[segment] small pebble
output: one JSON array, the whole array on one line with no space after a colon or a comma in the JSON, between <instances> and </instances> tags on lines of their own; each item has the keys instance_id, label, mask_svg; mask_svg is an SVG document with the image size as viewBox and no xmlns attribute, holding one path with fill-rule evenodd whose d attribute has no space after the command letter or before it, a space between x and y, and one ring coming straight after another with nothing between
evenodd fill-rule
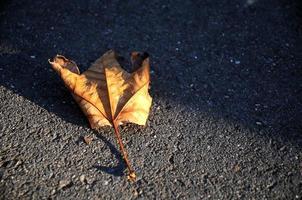
<instances>
[{"instance_id":1,"label":"small pebble","mask_svg":"<svg viewBox=\"0 0 302 200\"><path fill-rule=\"evenodd\" d=\"M237 59L235 62L236 65L239 65L240 63L239 59L238 61Z\"/></svg>"},{"instance_id":2,"label":"small pebble","mask_svg":"<svg viewBox=\"0 0 302 200\"><path fill-rule=\"evenodd\" d=\"M81 175L79 179L80 179L81 183L86 184L86 176L85 175Z\"/></svg>"},{"instance_id":3,"label":"small pebble","mask_svg":"<svg viewBox=\"0 0 302 200\"><path fill-rule=\"evenodd\" d=\"M236 172L239 172L241 168L240 167L238 164L236 164L233 169L235 173Z\"/></svg>"},{"instance_id":4,"label":"small pebble","mask_svg":"<svg viewBox=\"0 0 302 200\"><path fill-rule=\"evenodd\" d=\"M138 192L137 189L134 189L133 192L133 194L136 198L139 194Z\"/></svg>"},{"instance_id":5,"label":"small pebble","mask_svg":"<svg viewBox=\"0 0 302 200\"><path fill-rule=\"evenodd\" d=\"M252 5L258 0L247 0L246 3L248 5Z\"/></svg>"},{"instance_id":6,"label":"small pebble","mask_svg":"<svg viewBox=\"0 0 302 200\"><path fill-rule=\"evenodd\" d=\"M49 175L48 179L49 177L49 179L54 177L54 173L52 172L50 172Z\"/></svg>"},{"instance_id":7,"label":"small pebble","mask_svg":"<svg viewBox=\"0 0 302 200\"><path fill-rule=\"evenodd\" d=\"M57 192L55 191L57 190L53 189L50 194L53 195Z\"/></svg>"},{"instance_id":8,"label":"small pebble","mask_svg":"<svg viewBox=\"0 0 302 200\"><path fill-rule=\"evenodd\" d=\"M91 185L92 183L93 185L93 181L94 182L96 181L92 178L88 178L90 179L86 178L87 184Z\"/></svg>"},{"instance_id":9,"label":"small pebble","mask_svg":"<svg viewBox=\"0 0 302 200\"><path fill-rule=\"evenodd\" d=\"M92 143L93 139L93 137L89 135L85 135L83 139L86 144L88 145Z\"/></svg>"},{"instance_id":10,"label":"small pebble","mask_svg":"<svg viewBox=\"0 0 302 200\"><path fill-rule=\"evenodd\" d=\"M262 125L262 123L258 121L257 120L256 125L260 125L258 126Z\"/></svg>"},{"instance_id":11,"label":"small pebble","mask_svg":"<svg viewBox=\"0 0 302 200\"><path fill-rule=\"evenodd\" d=\"M64 179L66 180L61 180L59 181L59 185L58 189L61 190L59 189L63 189L72 185L72 182L70 180Z\"/></svg>"},{"instance_id":12,"label":"small pebble","mask_svg":"<svg viewBox=\"0 0 302 200\"><path fill-rule=\"evenodd\" d=\"M31 55L30 58L35 59L36 57L37 56Z\"/></svg>"},{"instance_id":13,"label":"small pebble","mask_svg":"<svg viewBox=\"0 0 302 200\"><path fill-rule=\"evenodd\" d=\"M280 151L284 151L286 148L286 146L284 146L280 148Z\"/></svg>"},{"instance_id":14,"label":"small pebble","mask_svg":"<svg viewBox=\"0 0 302 200\"><path fill-rule=\"evenodd\" d=\"M270 184L265 187L269 189L270 189L274 187L276 184L276 182L274 182L270 183Z\"/></svg>"},{"instance_id":15,"label":"small pebble","mask_svg":"<svg viewBox=\"0 0 302 200\"><path fill-rule=\"evenodd\" d=\"M18 166L23 164L22 160L18 160L16 164L15 163L15 167L19 167Z\"/></svg>"}]
</instances>

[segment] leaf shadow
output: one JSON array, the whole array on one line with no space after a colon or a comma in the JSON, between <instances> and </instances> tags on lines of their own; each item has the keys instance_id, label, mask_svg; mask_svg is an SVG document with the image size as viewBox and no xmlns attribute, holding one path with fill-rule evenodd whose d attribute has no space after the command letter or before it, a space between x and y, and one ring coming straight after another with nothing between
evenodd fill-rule
<instances>
[{"instance_id":1,"label":"leaf shadow","mask_svg":"<svg viewBox=\"0 0 302 200\"><path fill-rule=\"evenodd\" d=\"M93 131L93 132L99 140L100 139L108 147L110 151L118 162L116 166L107 166L96 164L91 167L95 169L96 169L115 176L124 176L124 170L126 169L126 165L125 164L122 156L118 149L105 137L98 132L94 130Z\"/></svg>"}]
</instances>

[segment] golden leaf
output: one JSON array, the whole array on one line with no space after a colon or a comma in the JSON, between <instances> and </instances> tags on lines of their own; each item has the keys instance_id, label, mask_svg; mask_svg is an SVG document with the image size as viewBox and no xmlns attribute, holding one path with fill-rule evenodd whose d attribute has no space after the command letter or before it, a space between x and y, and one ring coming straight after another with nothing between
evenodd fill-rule
<instances>
[{"instance_id":1,"label":"golden leaf","mask_svg":"<svg viewBox=\"0 0 302 200\"><path fill-rule=\"evenodd\" d=\"M118 56L114 51L110 50L94 62L89 69L81 74L75 62L57 54L53 61L49 61L53 68L60 76L64 82L67 88L71 91L74 98L88 119L92 129L98 129L103 126L109 125L114 127L115 133L125 161L129 170L129 179L134 180L136 176L131 167L119 133L118 126L126 121L140 125L145 125L147 120L152 100L148 92L150 79L149 70L150 70L148 54L146 53L133 52L131 55L131 61L135 71L131 73L129 73L122 69L117 60Z\"/></svg>"}]
</instances>

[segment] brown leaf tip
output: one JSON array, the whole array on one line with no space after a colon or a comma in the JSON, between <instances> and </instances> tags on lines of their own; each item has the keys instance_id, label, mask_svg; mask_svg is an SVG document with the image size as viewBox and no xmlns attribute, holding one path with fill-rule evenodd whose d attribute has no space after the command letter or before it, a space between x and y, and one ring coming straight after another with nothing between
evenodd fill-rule
<instances>
[{"instance_id":1,"label":"brown leaf tip","mask_svg":"<svg viewBox=\"0 0 302 200\"><path fill-rule=\"evenodd\" d=\"M76 74L80 74L80 72L75 62L71 60L70 60L65 57L61 55L56 55L53 59L53 61L49 60L51 59L48 60L49 62L55 70L59 72L62 68L67 69L72 72Z\"/></svg>"}]
</instances>

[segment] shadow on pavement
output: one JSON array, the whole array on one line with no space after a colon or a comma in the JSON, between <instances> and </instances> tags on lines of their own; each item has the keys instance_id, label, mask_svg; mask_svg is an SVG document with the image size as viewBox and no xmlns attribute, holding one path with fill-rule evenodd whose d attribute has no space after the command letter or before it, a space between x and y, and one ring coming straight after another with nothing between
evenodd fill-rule
<instances>
[{"instance_id":1,"label":"shadow on pavement","mask_svg":"<svg viewBox=\"0 0 302 200\"><path fill-rule=\"evenodd\" d=\"M110 151L115 157L118 161L118 164L115 166L111 167L99 165L95 165L91 167L93 168L115 176L122 176L124 175L124 171L126 168L122 155L120 153L113 144L106 139L106 138L96 131L94 131L94 133L98 139L102 140L102 143L103 141L108 148L109 146Z\"/></svg>"}]
</instances>

